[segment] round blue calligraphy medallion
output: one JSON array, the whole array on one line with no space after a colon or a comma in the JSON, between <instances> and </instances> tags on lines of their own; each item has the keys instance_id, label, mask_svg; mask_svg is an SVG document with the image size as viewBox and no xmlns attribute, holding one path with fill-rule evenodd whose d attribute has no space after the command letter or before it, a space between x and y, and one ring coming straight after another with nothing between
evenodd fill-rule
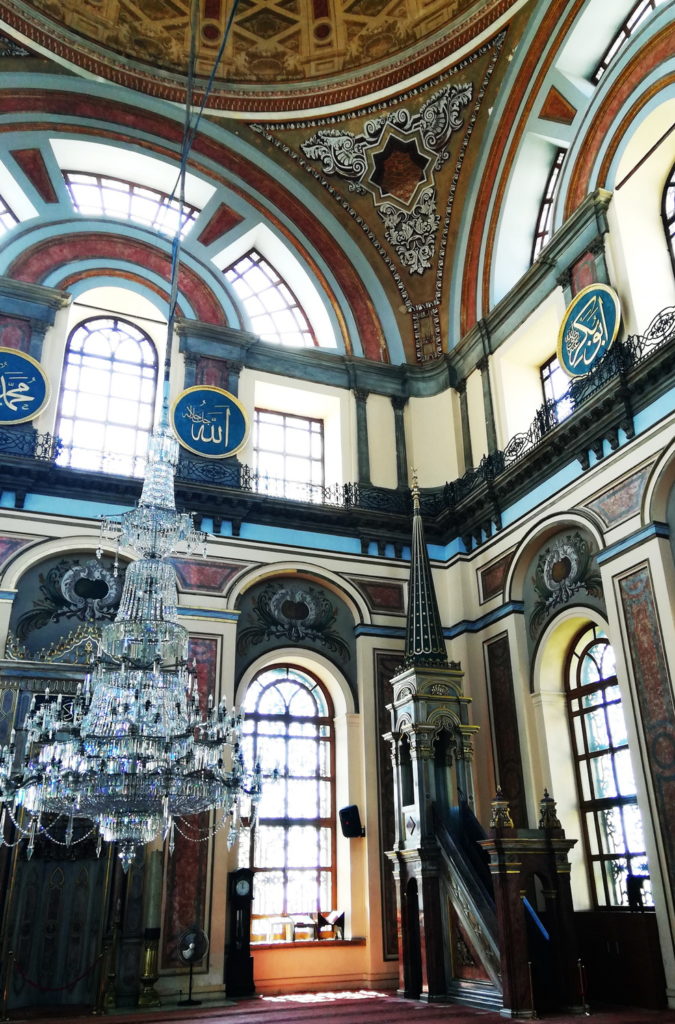
<instances>
[{"instance_id":1,"label":"round blue calligraphy medallion","mask_svg":"<svg viewBox=\"0 0 675 1024\"><path fill-rule=\"evenodd\" d=\"M596 283L586 287L578 293L568 307L559 331L557 355L560 365L570 377L582 376L590 372L606 355L618 334L621 313L619 299L615 291L608 286Z\"/></svg>"},{"instance_id":2,"label":"round blue calligraphy medallion","mask_svg":"<svg viewBox=\"0 0 675 1024\"><path fill-rule=\"evenodd\" d=\"M247 439L249 428L249 421L243 406L233 395L217 387L202 385L189 388L182 392L173 404L171 412L172 425L180 444L190 451L203 457L217 459L232 456L243 447Z\"/></svg>"},{"instance_id":3,"label":"round blue calligraphy medallion","mask_svg":"<svg viewBox=\"0 0 675 1024\"><path fill-rule=\"evenodd\" d=\"M17 424L34 419L45 407L49 400L49 386L47 377L41 365L31 356L18 350L0 347L0 424Z\"/></svg>"}]
</instances>

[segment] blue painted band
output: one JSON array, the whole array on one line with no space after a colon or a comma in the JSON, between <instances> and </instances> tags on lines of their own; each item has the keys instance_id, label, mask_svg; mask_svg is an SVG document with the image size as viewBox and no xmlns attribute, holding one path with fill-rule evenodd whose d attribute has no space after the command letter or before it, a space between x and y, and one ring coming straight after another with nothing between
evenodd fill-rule
<instances>
[{"instance_id":1,"label":"blue painted band","mask_svg":"<svg viewBox=\"0 0 675 1024\"><path fill-rule=\"evenodd\" d=\"M240 614L239 610L229 610L199 609L187 607L179 607L177 610L179 617L200 618L205 618L215 620L237 622Z\"/></svg>"},{"instance_id":2,"label":"blue painted band","mask_svg":"<svg viewBox=\"0 0 675 1024\"><path fill-rule=\"evenodd\" d=\"M464 620L451 627L443 628L443 634L446 639L453 639L464 633L477 633L492 624L512 614L524 614L524 602L512 601L473 621ZM362 624L355 627L354 634L357 638L362 636L385 637L399 639L405 639L406 631L404 627L380 626Z\"/></svg>"},{"instance_id":3,"label":"blue painted band","mask_svg":"<svg viewBox=\"0 0 675 1024\"><path fill-rule=\"evenodd\" d=\"M17 590L0 590L0 600L13 601L17 593Z\"/></svg>"},{"instance_id":4,"label":"blue painted band","mask_svg":"<svg viewBox=\"0 0 675 1024\"><path fill-rule=\"evenodd\" d=\"M655 522L649 524L605 549L596 556L597 563L601 565L611 560L620 554L646 541L655 537L670 538L670 528L667 523Z\"/></svg>"},{"instance_id":5,"label":"blue painted band","mask_svg":"<svg viewBox=\"0 0 675 1024\"><path fill-rule=\"evenodd\" d=\"M405 639L406 631L404 627L378 626L361 624L356 626L354 630L354 634L357 639L362 636L385 637L400 639Z\"/></svg>"},{"instance_id":6,"label":"blue painted band","mask_svg":"<svg viewBox=\"0 0 675 1024\"><path fill-rule=\"evenodd\" d=\"M443 631L445 639L452 639L464 633L477 633L489 626L513 614L524 614L524 603L520 601L513 601L500 607L473 621L463 620L452 627L446 627Z\"/></svg>"}]
</instances>

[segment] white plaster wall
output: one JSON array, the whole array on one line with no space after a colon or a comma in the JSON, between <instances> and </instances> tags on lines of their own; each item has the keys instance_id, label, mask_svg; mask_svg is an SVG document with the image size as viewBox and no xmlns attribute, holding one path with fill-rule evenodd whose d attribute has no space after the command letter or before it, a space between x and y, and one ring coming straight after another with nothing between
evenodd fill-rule
<instances>
[{"instance_id":1,"label":"white plaster wall","mask_svg":"<svg viewBox=\"0 0 675 1024\"><path fill-rule=\"evenodd\" d=\"M665 184L675 161L675 133L666 134L675 122L675 98L663 103L635 128L616 168L614 194L608 213L610 228L607 249L613 281L621 299L624 323L628 333L644 333L655 315L662 309L675 304L675 282L661 215L661 200Z\"/></svg>"},{"instance_id":2,"label":"white plaster wall","mask_svg":"<svg viewBox=\"0 0 675 1024\"><path fill-rule=\"evenodd\" d=\"M324 423L325 469L326 485L347 483L356 479L357 474L354 401L351 393L345 390L245 369L241 373L239 385L239 398L251 419L255 408L263 408L297 415L322 419ZM251 464L253 441L251 434L239 457L243 462Z\"/></svg>"},{"instance_id":3,"label":"white plaster wall","mask_svg":"<svg viewBox=\"0 0 675 1024\"><path fill-rule=\"evenodd\" d=\"M480 370L476 370L467 377L466 389L470 428L472 454L474 467L478 465L483 455L487 453L488 448L482 384L482 376Z\"/></svg>"},{"instance_id":4,"label":"white plaster wall","mask_svg":"<svg viewBox=\"0 0 675 1024\"><path fill-rule=\"evenodd\" d=\"M458 450L458 437L455 431L455 422L451 390L432 397L410 399L407 408L407 445L408 463L417 470L418 482L421 487L438 486L461 475Z\"/></svg>"},{"instance_id":5,"label":"white plaster wall","mask_svg":"<svg viewBox=\"0 0 675 1024\"><path fill-rule=\"evenodd\" d=\"M374 485L393 488L397 486L394 416L394 412L390 398L382 395L370 394L367 400L367 415L371 481Z\"/></svg>"},{"instance_id":6,"label":"white plaster wall","mask_svg":"<svg viewBox=\"0 0 675 1024\"><path fill-rule=\"evenodd\" d=\"M556 288L537 309L491 357L491 378L499 447L503 448L514 435L528 429L538 408L543 402L540 368L550 357L556 354L558 331L564 315L565 307L562 289Z\"/></svg>"}]
</instances>

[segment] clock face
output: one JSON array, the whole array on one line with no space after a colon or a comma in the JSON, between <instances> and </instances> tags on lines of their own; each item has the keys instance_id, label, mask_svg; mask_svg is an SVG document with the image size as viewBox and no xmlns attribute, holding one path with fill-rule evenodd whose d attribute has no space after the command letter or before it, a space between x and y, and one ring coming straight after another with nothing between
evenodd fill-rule
<instances>
[{"instance_id":1,"label":"clock face","mask_svg":"<svg viewBox=\"0 0 675 1024\"><path fill-rule=\"evenodd\" d=\"M240 896L245 896L249 894L250 886L250 882L246 879L242 878L237 881L236 886L236 893Z\"/></svg>"}]
</instances>

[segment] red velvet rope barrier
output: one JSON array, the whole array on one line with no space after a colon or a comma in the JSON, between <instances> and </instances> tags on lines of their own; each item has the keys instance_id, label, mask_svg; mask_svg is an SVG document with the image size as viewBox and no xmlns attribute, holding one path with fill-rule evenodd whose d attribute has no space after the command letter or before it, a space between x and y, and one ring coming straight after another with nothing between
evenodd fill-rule
<instances>
[{"instance_id":1,"label":"red velvet rope barrier","mask_svg":"<svg viewBox=\"0 0 675 1024\"><path fill-rule=\"evenodd\" d=\"M56 987L47 987L43 986L29 978L20 964L15 960L13 960L13 966L18 972L27 984L41 992L45 993L50 992L61 992L71 989L93 971L99 959L98 955L91 965L81 974L70 982L62 986Z\"/></svg>"}]
</instances>

